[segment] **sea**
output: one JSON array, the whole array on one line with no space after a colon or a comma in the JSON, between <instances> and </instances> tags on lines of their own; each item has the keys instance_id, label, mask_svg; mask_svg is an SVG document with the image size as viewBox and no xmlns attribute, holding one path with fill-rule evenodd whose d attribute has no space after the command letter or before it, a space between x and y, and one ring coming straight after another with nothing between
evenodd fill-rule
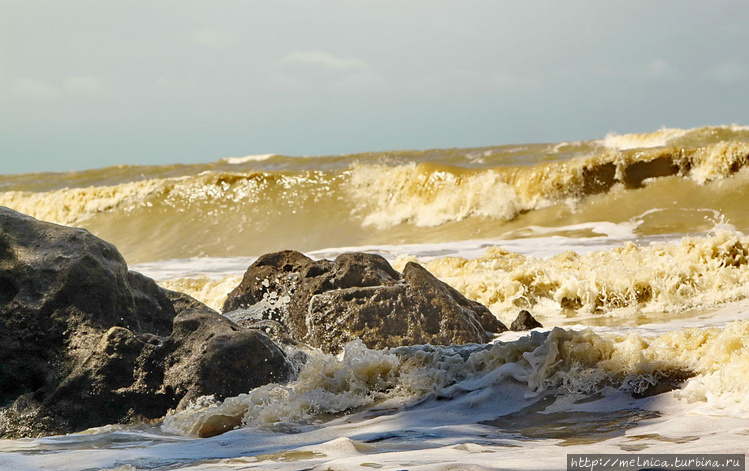
<instances>
[{"instance_id":1,"label":"sea","mask_svg":"<svg viewBox=\"0 0 749 471\"><path fill-rule=\"evenodd\" d=\"M84 228L117 246L133 270L140 271L167 288L185 292L218 309L248 267L260 254L295 248L313 258L331 258L351 250L382 254L399 270L414 260L469 298L482 303L508 326L521 310L527 310L544 326L527 332L505 332L486 344L440 346L423 344L375 351L354 340L337 356L309 350L309 359L288 384L269 384L220 402L208 396L154 424L110 425L68 435L0 441L0 469L99 470L565 470L568 454L744 454L749 448L749 226L749 127L733 124L684 129L665 128L642 134L611 134L587 141L321 156L249 155L196 164L109 167L76 172L0 175L0 204L49 222ZM203 425L228 421L242 425L220 436L200 438Z\"/></svg>"}]
</instances>

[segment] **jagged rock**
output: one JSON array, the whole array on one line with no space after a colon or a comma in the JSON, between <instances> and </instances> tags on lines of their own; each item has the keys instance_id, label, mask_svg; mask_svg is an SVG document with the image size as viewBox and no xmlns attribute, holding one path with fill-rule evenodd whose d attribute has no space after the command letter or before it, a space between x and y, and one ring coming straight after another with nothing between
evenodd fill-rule
<instances>
[{"instance_id":1,"label":"jagged rock","mask_svg":"<svg viewBox=\"0 0 749 471\"><path fill-rule=\"evenodd\" d=\"M92 426L153 419L163 416L167 410L176 406L175 396L159 390L163 374L158 365L150 361L159 344L159 337L152 334L137 335L125 327L112 327L104 333L93 347L88 357L80 363L46 396L40 396L38 392L29 395L39 400L37 404L26 400L26 411L33 423L44 424L43 428L35 431L34 435L41 435L81 430ZM6 434L13 431L5 430Z\"/></svg>"},{"instance_id":2,"label":"jagged rock","mask_svg":"<svg viewBox=\"0 0 749 471\"><path fill-rule=\"evenodd\" d=\"M214 312L214 310L191 296L187 294L162 288L162 290L171 303L176 315L188 309L195 309L195 308L207 310Z\"/></svg>"},{"instance_id":3,"label":"jagged rock","mask_svg":"<svg viewBox=\"0 0 749 471\"><path fill-rule=\"evenodd\" d=\"M228 295L222 309L223 313L233 319L241 316L242 325L249 326L264 320L276 321L285 326L291 338L299 342L305 342L308 332L306 314L311 298L315 295L326 291L356 287L377 286L386 286L396 284L400 276L384 258L375 255L359 253L340 255L335 261L323 260L315 261L296 251L289 250L264 255L248 268L241 283ZM232 312L241 309L241 313Z\"/></svg>"},{"instance_id":4,"label":"jagged rock","mask_svg":"<svg viewBox=\"0 0 749 471\"><path fill-rule=\"evenodd\" d=\"M211 394L221 398L245 392L259 385L288 378L291 368L283 352L261 332L243 329L189 296L160 288L149 278L128 270L124 260L115 247L84 230L39 221L0 206L0 437L36 436L77 431L94 426L160 418L171 408L180 408L196 397Z\"/></svg>"},{"instance_id":5,"label":"jagged rock","mask_svg":"<svg viewBox=\"0 0 749 471\"><path fill-rule=\"evenodd\" d=\"M200 396L213 395L218 399L235 396L270 382L281 382L289 379L291 367L282 350L264 334L256 330L244 329L212 310L200 309L187 309L175 317L172 335L164 341L164 350L168 352L163 385L180 401L176 408L181 409Z\"/></svg>"},{"instance_id":6,"label":"jagged rock","mask_svg":"<svg viewBox=\"0 0 749 471\"><path fill-rule=\"evenodd\" d=\"M205 395L212 395L219 400L245 392L272 381L283 381L289 378L291 367L284 354L268 337L257 331L243 329L214 311L204 308L186 309L175 318L172 334L167 339L150 334L135 334L124 327L112 327L104 334L87 359L76 367L50 395L37 405L26 398L26 419L43 426L34 431L34 435L80 430L95 425L158 419L171 409L183 409L193 400Z\"/></svg>"},{"instance_id":7,"label":"jagged rock","mask_svg":"<svg viewBox=\"0 0 749 471\"><path fill-rule=\"evenodd\" d=\"M128 271L125 261L114 246L95 237L86 230L64 227L40 221L0 206L0 304L2 311L0 322L0 406L24 393L43 389L50 392L83 360L89 355L91 346L97 344L102 332L116 326L157 335L169 335L174 312L170 302L153 281Z\"/></svg>"},{"instance_id":8,"label":"jagged rock","mask_svg":"<svg viewBox=\"0 0 749 471\"><path fill-rule=\"evenodd\" d=\"M521 310L516 319L512 323L509 330L516 331L522 331L531 330L537 328L543 327L541 323L536 320L527 310Z\"/></svg>"},{"instance_id":9,"label":"jagged rock","mask_svg":"<svg viewBox=\"0 0 749 471\"><path fill-rule=\"evenodd\" d=\"M467 299L454 289L436 278L418 264L409 263L401 276L382 256L363 253L342 254L333 261L325 260L314 261L298 252L285 251L261 256L246 272L240 285L230 293L222 309L225 315L250 325L266 319L283 324L292 339L329 352L337 352L349 341L359 337L370 349L428 343L439 344L487 342L493 334L507 330L483 305Z\"/></svg>"}]
</instances>

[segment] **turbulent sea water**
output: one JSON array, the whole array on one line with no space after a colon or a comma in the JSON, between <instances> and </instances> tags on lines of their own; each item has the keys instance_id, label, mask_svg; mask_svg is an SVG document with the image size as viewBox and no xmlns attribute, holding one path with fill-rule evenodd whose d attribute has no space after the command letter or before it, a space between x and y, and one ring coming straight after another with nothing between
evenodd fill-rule
<instances>
[{"instance_id":1,"label":"turbulent sea water","mask_svg":"<svg viewBox=\"0 0 749 471\"><path fill-rule=\"evenodd\" d=\"M647 134L613 135L594 141L363 154L325 157L251 156L190 165L112 167L81 172L0 176L0 204L48 221L85 228L118 247L130 265L166 287L186 292L217 308L255 257L271 251L293 248L320 259L355 250L383 254L398 270L413 259L472 299L484 304L508 325L521 309L527 309L545 326L530 333L505 333L488 345L403 347L379 352L353 341L340 356L314 354L292 383L267 385L219 403L209 398L152 426L110 426L64 436L21 440L0 440L0 469L414 469L565 469L567 453L745 453L749 443L749 235L749 127L733 125L687 129L664 129ZM239 426L218 437L198 438L204 426L228 421Z\"/></svg>"}]
</instances>

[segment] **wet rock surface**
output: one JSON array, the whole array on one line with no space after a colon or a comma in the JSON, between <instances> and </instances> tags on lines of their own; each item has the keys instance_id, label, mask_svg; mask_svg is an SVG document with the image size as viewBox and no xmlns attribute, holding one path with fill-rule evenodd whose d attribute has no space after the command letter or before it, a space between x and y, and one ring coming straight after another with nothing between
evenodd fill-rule
<instances>
[{"instance_id":1,"label":"wet rock surface","mask_svg":"<svg viewBox=\"0 0 749 471\"><path fill-rule=\"evenodd\" d=\"M243 329L189 296L160 288L149 278L128 270L125 261L115 247L84 230L42 222L0 206L0 437L36 436L77 431L94 426L161 418L169 409L183 407L194 397L211 394L219 398L240 394L262 384L286 379L291 371L283 351L260 331Z\"/></svg>"},{"instance_id":2,"label":"wet rock surface","mask_svg":"<svg viewBox=\"0 0 749 471\"><path fill-rule=\"evenodd\" d=\"M185 310L175 318L172 334L164 341L162 353L166 353L163 384L164 388L180 399L177 409L182 409L192 400L205 395L213 395L218 399L234 396L271 382L282 382L290 378L291 366L282 350L263 333L257 330L244 329L212 310L203 308Z\"/></svg>"},{"instance_id":3,"label":"wet rock surface","mask_svg":"<svg viewBox=\"0 0 749 471\"><path fill-rule=\"evenodd\" d=\"M336 353L349 341L360 338L369 349L431 343L440 345L488 342L492 335L508 330L486 307L466 298L456 290L436 278L415 262L407 264L402 274L393 269L382 256L363 253L342 254L334 260L313 260L298 252L284 251L262 256L247 270L240 285L230 293L222 309L226 315L242 325L252 326L267 320L277 323L290 340L315 347L327 352Z\"/></svg>"},{"instance_id":4,"label":"wet rock surface","mask_svg":"<svg viewBox=\"0 0 749 471\"><path fill-rule=\"evenodd\" d=\"M543 327L541 323L534 318L529 311L525 310L521 310L515 320L511 323L510 330L515 331L525 331Z\"/></svg>"}]
</instances>

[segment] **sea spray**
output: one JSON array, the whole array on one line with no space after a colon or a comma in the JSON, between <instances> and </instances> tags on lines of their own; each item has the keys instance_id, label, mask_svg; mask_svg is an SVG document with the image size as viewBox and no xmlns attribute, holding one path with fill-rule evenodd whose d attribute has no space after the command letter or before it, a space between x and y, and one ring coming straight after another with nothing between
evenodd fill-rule
<instances>
[{"instance_id":1,"label":"sea spray","mask_svg":"<svg viewBox=\"0 0 749 471\"><path fill-rule=\"evenodd\" d=\"M569 250L546 257L528 256L492 244L474 259L456 256L421 258L406 254L395 257L392 265L400 271L409 260L420 263L438 278L452 286L468 298L486 305L502 321L509 325L521 309L529 310L546 325L560 325L574 323L597 325L601 323L635 325L656 320L665 321L685 315L688 311L699 312L749 297L749 237L722 224L710 234L663 241L627 241L609 248L580 254ZM181 276L158 280L162 286L189 294L216 309L221 309L227 294L240 282L240 273L215 277L201 276L195 277ZM389 247L389 251L397 253L396 247Z\"/></svg>"},{"instance_id":2,"label":"sea spray","mask_svg":"<svg viewBox=\"0 0 749 471\"><path fill-rule=\"evenodd\" d=\"M242 277L238 275L228 275L216 279L205 276L201 276L194 278L180 278L160 281L159 284L163 287L175 291L186 293L199 300L215 310L220 311L226 298L228 293L241 283Z\"/></svg>"},{"instance_id":3,"label":"sea spray","mask_svg":"<svg viewBox=\"0 0 749 471\"><path fill-rule=\"evenodd\" d=\"M359 340L348 344L341 357L313 353L295 381L285 385L266 385L242 395L217 402L206 399L185 410L165 417L163 428L170 432L201 436L221 421L228 421L246 427L286 430L322 424L336 414L373 406L386 411L413 405L430 397L455 398L470 391L482 390L507 381L524 384L529 398L550 394L577 394L592 396L612 387L639 396L666 391L686 382L685 388L676 396L690 403L701 402L715 414L724 408L731 413L749 414L746 373L749 362L749 348L746 344L749 321L735 321L722 328L699 329L689 328L650 338L635 334L598 333L588 329L580 331L556 328L548 332L536 332L512 342L458 347L421 346L369 351Z\"/></svg>"},{"instance_id":4,"label":"sea spray","mask_svg":"<svg viewBox=\"0 0 749 471\"><path fill-rule=\"evenodd\" d=\"M597 142L607 148L617 150L623 150L639 148L648 148L670 146L686 146L703 145L735 140L749 140L749 126L743 126L735 124L730 125L708 126L690 129L664 128L653 132L624 134L610 133L602 140Z\"/></svg>"},{"instance_id":5,"label":"sea spray","mask_svg":"<svg viewBox=\"0 0 749 471\"><path fill-rule=\"evenodd\" d=\"M655 243L643 246L628 241L619 247L580 255L567 251L546 259L520 255L498 247L490 247L483 256L470 260L457 257L440 258L424 262L426 268L469 298L485 304L503 321L510 321L519 309L527 309L541 319L557 320L584 316L616 316L622 320L630 316L652 313L678 312L698 308L707 308L746 297L749 293L749 238L736 230L721 229L710 235L685 237L677 241ZM397 270L408 261L416 261L414 257L403 256L394 263Z\"/></svg>"}]
</instances>

